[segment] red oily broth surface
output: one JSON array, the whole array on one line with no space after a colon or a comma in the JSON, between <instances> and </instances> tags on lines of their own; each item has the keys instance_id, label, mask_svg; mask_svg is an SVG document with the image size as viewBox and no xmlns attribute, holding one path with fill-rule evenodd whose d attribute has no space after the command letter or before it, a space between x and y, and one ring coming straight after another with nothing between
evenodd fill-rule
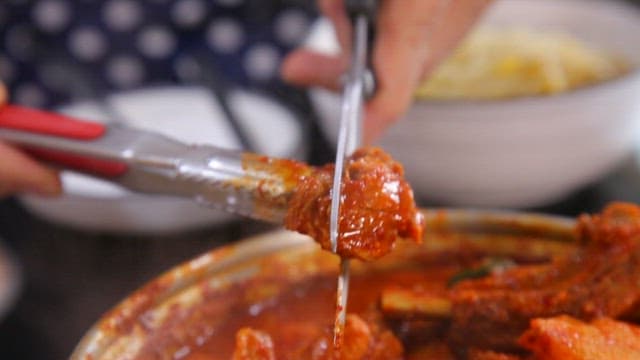
<instances>
[{"instance_id":1,"label":"red oily broth surface","mask_svg":"<svg viewBox=\"0 0 640 360\"><path fill-rule=\"evenodd\" d=\"M196 309L190 309L188 314L176 309L175 320L169 320L167 325L154 335L139 354L138 359L154 358L158 353L189 360L200 359L228 359L232 356L235 344L235 334L240 328L248 326L268 333L274 341L277 359L293 359L314 341L331 329L334 320L336 288L337 279L335 274L327 274L312 277L298 283L288 283L285 278L253 279L233 287L223 294L213 296ZM363 315L376 309L382 289L389 285L409 286L419 284L423 289L444 290L448 279L462 267L454 263L433 259L433 263L425 263L418 267L413 266L382 271L373 271L353 276L351 282L348 312ZM269 291L281 287L281 291L276 295L254 303L243 301L254 292ZM222 303L235 302L221 318L219 310Z\"/></svg>"}]
</instances>

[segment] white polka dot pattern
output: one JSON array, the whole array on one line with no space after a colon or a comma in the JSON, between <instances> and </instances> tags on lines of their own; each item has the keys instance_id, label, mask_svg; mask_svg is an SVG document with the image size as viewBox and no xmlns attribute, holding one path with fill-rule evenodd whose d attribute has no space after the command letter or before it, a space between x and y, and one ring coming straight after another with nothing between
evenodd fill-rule
<instances>
[{"instance_id":1,"label":"white polka dot pattern","mask_svg":"<svg viewBox=\"0 0 640 360\"><path fill-rule=\"evenodd\" d=\"M279 61L279 55L277 51L273 46L266 44L258 44L247 51L244 62L245 70L249 76L255 80L262 81L270 79L275 75Z\"/></svg>"},{"instance_id":2,"label":"white polka dot pattern","mask_svg":"<svg viewBox=\"0 0 640 360\"><path fill-rule=\"evenodd\" d=\"M162 58L167 56L175 50L176 40L173 34L164 26L149 26L141 31L137 38L137 46L141 53L151 58Z\"/></svg>"},{"instance_id":3,"label":"white polka dot pattern","mask_svg":"<svg viewBox=\"0 0 640 360\"><path fill-rule=\"evenodd\" d=\"M71 11L69 3L65 2L62 0L39 0L36 4L32 11L32 16L34 21L40 30L47 32L58 32L63 30L69 23L71 16Z\"/></svg>"},{"instance_id":4,"label":"white polka dot pattern","mask_svg":"<svg viewBox=\"0 0 640 360\"><path fill-rule=\"evenodd\" d=\"M208 66L216 66L215 70L230 81L243 86L279 86L278 66L282 56L300 43L310 22L310 7L294 1L264 0L253 1L237 0L0 0L0 81L5 83L13 97L18 97L24 103L49 107L62 105L70 100L105 94L115 91L144 86L148 83L199 83ZM212 60L200 63L199 58Z\"/></svg>"},{"instance_id":5,"label":"white polka dot pattern","mask_svg":"<svg viewBox=\"0 0 640 360\"><path fill-rule=\"evenodd\" d=\"M231 19L218 19L210 24L207 34L207 41L210 47L222 53L231 53L237 50L241 47L244 40L244 36L242 28L238 23Z\"/></svg>"},{"instance_id":6,"label":"white polka dot pattern","mask_svg":"<svg viewBox=\"0 0 640 360\"><path fill-rule=\"evenodd\" d=\"M306 29L309 27L309 22L306 17L305 14L298 10L288 10L281 13L276 20L275 25L275 32L279 40L285 44L293 46L299 44L302 40L305 34Z\"/></svg>"},{"instance_id":7,"label":"white polka dot pattern","mask_svg":"<svg viewBox=\"0 0 640 360\"><path fill-rule=\"evenodd\" d=\"M107 77L110 82L117 87L122 88L130 88L140 84L144 78L144 68L140 60L134 57L124 55L113 58L107 63L106 73Z\"/></svg>"},{"instance_id":8,"label":"white polka dot pattern","mask_svg":"<svg viewBox=\"0 0 640 360\"><path fill-rule=\"evenodd\" d=\"M174 23L182 27L188 28L200 24L204 19L206 15L206 6L203 0L178 0L173 6L171 15Z\"/></svg>"},{"instance_id":9,"label":"white polka dot pattern","mask_svg":"<svg viewBox=\"0 0 640 360\"><path fill-rule=\"evenodd\" d=\"M104 6L103 11L103 20L110 30L117 31L128 31L132 30L141 22L142 12L139 3L133 0L108 0Z\"/></svg>"},{"instance_id":10,"label":"white polka dot pattern","mask_svg":"<svg viewBox=\"0 0 640 360\"><path fill-rule=\"evenodd\" d=\"M85 27L74 29L70 34L68 40L69 44L68 44L70 52L78 59L88 61L94 61L104 56L107 50L107 42L102 33L96 27Z\"/></svg>"}]
</instances>

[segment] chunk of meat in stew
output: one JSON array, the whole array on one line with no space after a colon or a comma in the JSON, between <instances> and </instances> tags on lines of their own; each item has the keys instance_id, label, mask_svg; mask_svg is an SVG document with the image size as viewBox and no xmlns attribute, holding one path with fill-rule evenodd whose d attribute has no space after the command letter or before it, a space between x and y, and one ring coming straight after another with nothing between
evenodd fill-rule
<instances>
[{"instance_id":1,"label":"chunk of meat in stew","mask_svg":"<svg viewBox=\"0 0 640 360\"><path fill-rule=\"evenodd\" d=\"M412 189L405 179L403 167L382 150L377 148L364 148L358 150L346 160L345 171L341 190L338 245L337 252L343 257L370 260L382 257L393 249L396 240L400 237L410 238L417 242L421 242L424 224L424 220L415 203ZM331 249L329 234L329 224L334 165L332 164L315 170L314 172L301 178L290 202L284 225L289 229L311 236L325 249Z\"/></svg>"},{"instance_id":2,"label":"chunk of meat in stew","mask_svg":"<svg viewBox=\"0 0 640 360\"><path fill-rule=\"evenodd\" d=\"M640 328L626 323L608 318L595 319L592 323L587 323L565 315L546 319L536 319L531 322L531 327L519 340L520 344L533 352L537 360L605 360L640 359Z\"/></svg>"},{"instance_id":3,"label":"chunk of meat in stew","mask_svg":"<svg viewBox=\"0 0 640 360\"><path fill-rule=\"evenodd\" d=\"M232 359L235 360L276 360L274 346L270 336L263 332L246 327L239 330L236 335L236 347Z\"/></svg>"}]
</instances>

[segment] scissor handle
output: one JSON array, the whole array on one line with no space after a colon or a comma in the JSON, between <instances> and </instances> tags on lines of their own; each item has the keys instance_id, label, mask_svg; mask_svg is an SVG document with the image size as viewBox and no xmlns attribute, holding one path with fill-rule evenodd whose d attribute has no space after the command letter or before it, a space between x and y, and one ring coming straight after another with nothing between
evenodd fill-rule
<instances>
[{"instance_id":1,"label":"scissor handle","mask_svg":"<svg viewBox=\"0 0 640 360\"><path fill-rule=\"evenodd\" d=\"M372 23L375 21L377 14L379 4L379 0L345 0L345 5L348 15L352 17L359 15L363 15L367 16Z\"/></svg>"},{"instance_id":2,"label":"scissor handle","mask_svg":"<svg viewBox=\"0 0 640 360\"><path fill-rule=\"evenodd\" d=\"M345 9L353 24L358 16L364 16L367 21L367 37L369 45L367 47L367 68L364 79L364 98L369 99L375 95L377 88L377 77L372 60L373 44L375 40L376 32L376 24L379 5L379 0L345 0Z\"/></svg>"},{"instance_id":3,"label":"scissor handle","mask_svg":"<svg viewBox=\"0 0 640 360\"><path fill-rule=\"evenodd\" d=\"M123 163L107 160L88 157L86 155L63 152L50 147L46 148L32 145L22 146L15 135L17 134L23 137L33 134L87 142L98 140L106 134L109 129L103 124L81 120L58 114L14 105L6 105L0 109L0 138L20 146L27 152L38 159L67 168L107 177L117 177L127 172L127 165ZM2 129L10 130L10 132L2 133Z\"/></svg>"}]
</instances>

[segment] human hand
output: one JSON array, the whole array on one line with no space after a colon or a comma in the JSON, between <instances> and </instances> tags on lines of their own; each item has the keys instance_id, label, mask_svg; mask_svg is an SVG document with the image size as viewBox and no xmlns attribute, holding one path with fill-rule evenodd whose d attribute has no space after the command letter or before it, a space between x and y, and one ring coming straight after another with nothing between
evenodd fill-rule
<instances>
[{"instance_id":1,"label":"human hand","mask_svg":"<svg viewBox=\"0 0 640 360\"><path fill-rule=\"evenodd\" d=\"M376 36L373 52L373 65L377 78L377 93L367 104L365 110L365 143L374 140L391 123L403 115L413 101L413 93L424 77L430 73L447 55L463 37L492 0L381 0L377 23ZM340 88L339 79L348 67L351 36L351 26L344 9L343 0L318 0L321 12L333 22L340 45L343 50L338 56L328 56L302 49L295 51L285 59L282 69L283 79L296 85L309 86L320 86L336 90Z\"/></svg>"},{"instance_id":2,"label":"human hand","mask_svg":"<svg viewBox=\"0 0 640 360\"><path fill-rule=\"evenodd\" d=\"M55 171L44 166L35 161L25 154L17 149L7 144L0 142L0 197L6 196L14 193L25 192L34 193L47 196L58 195L61 191L61 186L58 175ZM0 106L4 105L7 100L7 95L6 88L0 84Z\"/></svg>"}]
</instances>

